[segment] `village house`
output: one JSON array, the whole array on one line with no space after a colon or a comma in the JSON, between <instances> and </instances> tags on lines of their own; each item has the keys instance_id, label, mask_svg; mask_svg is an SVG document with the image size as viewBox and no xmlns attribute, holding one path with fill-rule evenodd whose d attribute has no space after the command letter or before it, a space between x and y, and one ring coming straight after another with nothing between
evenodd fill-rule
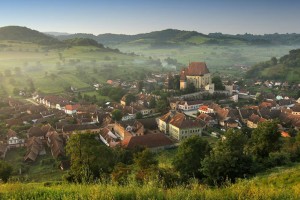
<instances>
[{"instance_id":1,"label":"village house","mask_svg":"<svg viewBox=\"0 0 300 200\"><path fill-rule=\"evenodd\" d=\"M33 137L37 138L41 140L44 140L45 138L45 134L46 134L40 127L34 126L30 128L27 132L27 138L29 139Z\"/></svg>"},{"instance_id":2,"label":"village house","mask_svg":"<svg viewBox=\"0 0 300 200\"><path fill-rule=\"evenodd\" d=\"M24 139L20 139L17 135L16 132L11 129L9 129L7 133L7 141L8 147L9 149L17 147L21 147L25 146L25 141Z\"/></svg>"},{"instance_id":3,"label":"village house","mask_svg":"<svg viewBox=\"0 0 300 200\"><path fill-rule=\"evenodd\" d=\"M39 103L44 105L49 108L55 108L59 110L64 110L66 105L69 104L69 100L63 97L55 95L47 95L47 96L36 98L36 101Z\"/></svg>"},{"instance_id":4,"label":"village house","mask_svg":"<svg viewBox=\"0 0 300 200\"><path fill-rule=\"evenodd\" d=\"M123 140L128 137L137 136L145 135L144 134L145 130L143 124L136 120L126 120L128 121L124 121L116 122L114 127L113 129L116 134L121 137L122 141Z\"/></svg>"},{"instance_id":5,"label":"village house","mask_svg":"<svg viewBox=\"0 0 300 200\"><path fill-rule=\"evenodd\" d=\"M136 137L128 137L121 142L121 146L124 148L129 149L133 149L137 147L143 147L148 148L152 151L156 151L164 149L166 149L174 147L174 144L171 139L170 139L165 135L162 133L159 133L155 134L148 134Z\"/></svg>"},{"instance_id":6,"label":"village house","mask_svg":"<svg viewBox=\"0 0 300 200\"><path fill-rule=\"evenodd\" d=\"M80 106L79 104L72 105L68 104L69 105L66 105L64 110L66 114L71 115L76 114L77 110Z\"/></svg>"},{"instance_id":7,"label":"village house","mask_svg":"<svg viewBox=\"0 0 300 200\"><path fill-rule=\"evenodd\" d=\"M262 118L259 116L253 113L248 119L247 122L247 127L250 128L257 128L259 123L266 121L266 119Z\"/></svg>"},{"instance_id":8,"label":"village house","mask_svg":"<svg viewBox=\"0 0 300 200\"><path fill-rule=\"evenodd\" d=\"M45 155L46 153L45 148L43 142L40 138L33 136L27 142L27 151L25 156L24 157L24 161L30 162L34 162L38 156L39 155Z\"/></svg>"},{"instance_id":9,"label":"village house","mask_svg":"<svg viewBox=\"0 0 300 200\"><path fill-rule=\"evenodd\" d=\"M214 113L214 110L207 105L201 105L198 110L200 114L201 113L207 114L210 113Z\"/></svg>"},{"instance_id":10,"label":"village house","mask_svg":"<svg viewBox=\"0 0 300 200\"><path fill-rule=\"evenodd\" d=\"M93 133L97 133L101 130L100 129L97 125L93 124L84 125L70 124L66 124L68 125L64 125L62 129L62 133L65 135L69 136L70 134L79 133L86 133L90 132Z\"/></svg>"},{"instance_id":11,"label":"village house","mask_svg":"<svg viewBox=\"0 0 300 200\"><path fill-rule=\"evenodd\" d=\"M55 131L51 131L53 132L48 132L46 136L47 138L47 145L50 147L52 156L55 158L62 157L65 155L64 147L64 143L63 136L59 134Z\"/></svg>"},{"instance_id":12,"label":"village house","mask_svg":"<svg viewBox=\"0 0 300 200\"><path fill-rule=\"evenodd\" d=\"M292 115L296 115L300 116L300 105L296 105L291 108L292 112Z\"/></svg>"},{"instance_id":13,"label":"village house","mask_svg":"<svg viewBox=\"0 0 300 200\"><path fill-rule=\"evenodd\" d=\"M203 120L201 121L205 122L206 126L211 127L218 124L217 119L216 121L215 117L213 117L210 115L204 113L200 113L197 118L197 120Z\"/></svg>"},{"instance_id":14,"label":"village house","mask_svg":"<svg viewBox=\"0 0 300 200\"><path fill-rule=\"evenodd\" d=\"M187 88L190 83L191 83L198 89L205 88L206 86L211 84L211 75L207 67L205 62L191 62L188 67L182 69L180 73L180 89L183 90Z\"/></svg>"},{"instance_id":15,"label":"village house","mask_svg":"<svg viewBox=\"0 0 300 200\"><path fill-rule=\"evenodd\" d=\"M187 117L182 113L176 113L172 118L169 123L169 135L175 139L180 141L180 140L188 138L194 135L202 136L202 131L205 127L205 123L204 123L201 121L187 119Z\"/></svg>"},{"instance_id":16,"label":"village house","mask_svg":"<svg viewBox=\"0 0 300 200\"><path fill-rule=\"evenodd\" d=\"M182 101L178 103L178 109L184 111L197 110L203 103L203 102L199 100L200 101Z\"/></svg>"},{"instance_id":17,"label":"village house","mask_svg":"<svg viewBox=\"0 0 300 200\"><path fill-rule=\"evenodd\" d=\"M158 127L160 131L166 134L169 134L169 123L170 121L174 116L177 112L174 110L172 110L170 111L164 115L159 118L158 121Z\"/></svg>"},{"instance_id":18,"label":"village house","mask_svg":"<svg viewBox=\"0 0 300 200\"><path fill-rule=\"evenodd\" d=\"M121 137L117 134L112 132L112 130L109 130L111 129L104 127L106 128L101 129L100 134L99 132L99 136L102 142L106 145L110 147L114 147L120 144Z\"/></svg>"}]
</instances>

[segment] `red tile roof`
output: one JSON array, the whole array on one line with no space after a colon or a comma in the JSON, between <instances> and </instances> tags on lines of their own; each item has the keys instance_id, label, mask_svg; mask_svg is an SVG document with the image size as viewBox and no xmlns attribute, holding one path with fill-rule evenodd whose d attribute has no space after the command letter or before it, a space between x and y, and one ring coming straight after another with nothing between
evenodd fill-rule
<instances>
[{"instance_id":1,"label":"red tile roof","mask_svg":"<svg viewBox=\"0 0 300 200\"><path fill-rule=\"evenodd\" d=\"M143 146L149 148L153 148L167 146L173 145L173 142L167 137L163 134L161 133L157 133L159 134L149 134L141 136L129 137L127 138L122 141L122 146L125 148L132 149L138 146Z\"/></svg>"}]
</instances>

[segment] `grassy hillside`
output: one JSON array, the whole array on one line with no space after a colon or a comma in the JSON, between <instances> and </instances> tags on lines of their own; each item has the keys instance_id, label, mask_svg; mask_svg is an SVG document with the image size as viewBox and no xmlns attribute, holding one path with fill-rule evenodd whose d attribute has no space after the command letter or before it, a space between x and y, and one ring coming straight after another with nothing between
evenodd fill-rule
<instances>
[{"instance_id":1,"label":"grassy hillside","mask_svg":"<svg viewBox=\"0 0 300 200\"><path fill-rule=\"evenodd\" d=\"M300 49L296 49L298 50L291 50L288 55L282 56L278 61L276 58L272 58L271 60L259 63L255 65L247 72L246 77L249 78L254 78L269 79L274 80L289 81L293 81L300 82Z\"/></svg>"},{"instance_id":2,"label":"grassy hillside","mask_svg":"<svg viewBox=\"0 0 300 200\"><path fill-rule=\"evenodd\" d=\"M149 59L139 56L123 54L115 50L104 48L99 44L94 44L90 43L80 44L79 43L87 40L82 40L72 41L73 45L69 48L49 49L45 46L29 42L17 41L8 41L2 40L0 43L0 70L1 82L0 93L5 94L12 94L15 88L22 89L29 88L29 81L32 80L36 89L45 93L58 93L62 92L67 88L71 86L79 89L82 88L91 87L93 83L103 83L110 79L114 79L118 78L126 80L134 80L133 75L150 71L161 70L160 67L149 63ZM73 44L79 41L76 45Z\"/></svg>"},{"instance_id":3,"label":"grassy hillside","mask_svg":"<svg viewBox=\"0 0 300 200\"><path fill-rule=\"evenodd\" d=\"M62 42L52 37L39 32L25 27L15 26L7 26L5 27L0 27L0 40L13 40L27 42L31 42L43 45L62 45Z\"/></svg>"},{"instance_id":4,"label":"grassy hillside","mask_svg":"<svg viewBox=\"0 0 300 200\"><path fill-rule=\"evenodd\" d=\"M143 185L132 183L126 186L120 186L108 183L109 184L103 184L87 185L83 184L79 185L73 184L63 184L55 182L35 183L16 183L0 184L0 198L3 199L182 199L234 199L276 199L280 200L285 199L300 199L300 165L297 164L292 167L278 168L249 180L242 180L235 184L229 184L219 188L212 188L193 182L186 187L182 186L178 186L170 189L165 189L153 182Z\"/></svg>"}]
</instances>

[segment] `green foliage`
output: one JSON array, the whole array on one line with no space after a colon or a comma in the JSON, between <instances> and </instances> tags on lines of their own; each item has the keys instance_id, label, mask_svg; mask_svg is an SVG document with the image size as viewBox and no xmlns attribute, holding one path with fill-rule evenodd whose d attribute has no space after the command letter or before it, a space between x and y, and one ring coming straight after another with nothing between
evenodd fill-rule
<instances>
[{"instance_id":1,"label":"green foliage","mask_svg":"<svg viewBox=\"0 0 300 200\"><path fill-rule=\"evenodd\" d=\"M44 45L62 45L62 42L50 36L48 36L44 34L34 30L28 29L30 28L15 26L7 26L5 27L1 27L0 30L0 40L15 40L22 41L31 42Z\"/></svg>"},{"instance_id":2,"label":"green foliage","mask_svg":"<svg viewBox=\"0 0 300 200\"><path fill-rule=\"evenodd\" d=\"M148 169L152 167L157 167L158 163L158 162L155 157L155 154L150 151L149 149L146 149L141 152L137 152L134 157L134 162L139 169L142 170Z\"/></svg>"},{"instance_id":3,"label":"green foliage","mask_svg":"<svg viewBox=\"0 0 300 200\"><path fill-rule=\"evenodd\" d=\"M143 114L141 112L137 112L136 115L136 119L142 119L143 118Z\"/></svg>"},{"instance_id":4,"label":"green foliage","mask_svg":"<svg viewBox=\"0 0 300 200\"><path fill-rule=\"evenodd\" d=\"M269 156L269 153L274 152L279 150L281 144L280 141L280 134L278 131L277 121L265 121L267 122L260 123L257 128L253 130L251 136L247 150L250 154L259 159L264 158Z\"/></svg>"},{"instance_id":5,"label":"green foliage","mask_svg":"<svg viewBox=\"0 0 300 200\"><path fill-rule=\"evenodd\" d=\"M149 104L149 108L151 108L152 109L156 107L156 102L155 98L152 97L150 100Z\"/></svg>"},{"instance_id":6,"label":"green foliage","mask_svg":"<svg viewBox=\"0 0 300 200\"><path fill-rule=\"evenodd\" d=\"M104 183L92 184L69 184L56 182L38 183L14 183L0 184L0 196L2 200L11 199L73 199L89 199L93 200L102 199L157 199L188 200L193 199L197 200L212 199L279 199L299 199L300 193L300 182L299 178L300 174L300 167L299 164L288 168L278 168L249 180L241 180L234 184L227 184L226 186L217 188L213 187L208 187L198 183L192 182L185 186L177 185L171 188L163 187L159 184L151 182L139 185L129 180L129 185L121 186L117 184ZM161 172L157 171L159 175Z\"/></svg>"},{"instance_id":7,"label":"green foliage","mask_svg":"<svg viewBox=\"0 0 300 200\"><path fill-rule=\"evenodd\" d=\"M126 95L126 101L125 99L126 105L130 105L131 103L136 101L136 96L130 93Z\"/></svg>"},{"instance_id":8,"label":"green foliage","mask_svg":"<svg viewBox=\"0 0 300 200\"><path fill-rule=\"evenodd\" d=\"M108 96L110 98L115 101L120 101L122 97L127 92L122 89L123 88L117 87L113 87L108 86L101 88L100 92L99 90L100 95L104 96Z\"/></svg>"},{"instance_id":9,"label":"green foliage","mask_svg":"<svg viewBox=\"0 0 300 200\"><path fill-rule=\"evenodd\" d=\"M274 80L291 81L299 81L300 70L300 49L295 49L297 50L291 50L288 55L283 56L279 59L279 63L276 57L272 57L271 60L264 62L259 63L255 65L248 71L247 70L246 77L249 78L255 78L270 79Z\"/></svg>"},{"instance_id":10,"label":"green foliage","mask_svg":"<svg viewBox=\"0 0 300 200\"><path fill-rule=\"evenodd\" d=\"M94 46L99 48L103 48L105 47L101 44L100 44L96 41L92 39L86 38L74 38L72 39L64 40L65 43L72 46Z\"/></svg>"},{"instance_id":11,"label":"green foliage","mask_svg":"<svg viewBox=\"0 0 300 200\"><path fill-rule=\"evenodd\" d=\"M168 107L168 104L166 100L161 99L157 101L156 105L156 109L157 111L162 113L166 111Z\"/></svg>"},{"instance_id":12,"label":"green foliage","mask_svg":"<svg viewBox=\"0 0 300 200\"><path fill-rule=\"evenodd\" d=\"M216 90L225 90L225 86L224 86L220 77L221 76L214 76L212 79L212 84L213 82Z\"/></svg>"},{"instance_id":13,"label":"green foliage","mask_svg":"<svg viewBox=\"0 0 300 200\"><path fill-rule=\"evenodd\" d=\"M123 115L121 111L117 109L116 109L114 110L113 110L111 114L112 114L112 119L116 121L120 121L121 120Z\"/></svg>"},{"instance_id":14,"label":"green foliage","mask_svg":"<svg viewBox=\"0 0 300 200\"><path fill-rule=\"evenodd\" d=\"M198 136L193 136L183 141L180 145L174 159L173 163L174 167L180 174L183 179L186 180L189 178L203 178L203 175L200 169L202 167L201 162L208 153L209 153L210 149L209 143Z\"/></svg>"},{"instance_id":15,"label":"green foliage","mask_svg":"<svg viewBox=\"0 0 300 200\"><path fill-rule=\"evenodd\" d=\"M69 175L70 175L67 179L74 181L81 182L89 182L94 180L98 178L104 174L110 173L112 171L115 162L113 153L111 149L95 139L97 135L90 133L82 134L78 133L72 135L69 140L66 147L67 154L71 157L71 169Z\"/></svg>"},{"instance_id":16,"label":"green foliage","mask_svg":"<svg viewBox=\"0 0 300 200\"><path fill-rule=\"evenodd\" d=\"M236 131L230 128L225 134L225 139L218 142L214 147L209 156L205 157L202 163L203 168L201 170L207 178L209 184L215 184L219 185L227 180L231 181L235 181L236 178L242 178L246 175L250 173L251 169L251 157L244 153L244 148L247 143L247 136L240 131Z\"/></svg>"},{"instance_id":17,"label":"green foliage","mask_svg":"<svg viewBox=\"0 0 300 200\"><path fill-rule=\"evenodd\" d=\"M0 160L0 179L5 183L7 182L13 170L12 166L8 163L4 161Z\"/></svg>"}]
</instances>

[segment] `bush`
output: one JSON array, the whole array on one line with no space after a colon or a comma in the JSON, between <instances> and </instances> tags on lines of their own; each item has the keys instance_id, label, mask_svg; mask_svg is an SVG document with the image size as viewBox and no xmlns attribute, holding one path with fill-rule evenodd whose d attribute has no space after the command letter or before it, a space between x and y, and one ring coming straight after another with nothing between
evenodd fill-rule
<instances>
[{"instance_id":1,"label":"bush","mask_svg":"<svg viewBox=\"0 0 300 200\"><path fill-rule=\"evenodd\" d=\"M286 152L273 152L269 154L268 163L266 164L270 165L267 167L272 167L286 165L291 163L290 154Z\"/></svg>"}]
</instances>

